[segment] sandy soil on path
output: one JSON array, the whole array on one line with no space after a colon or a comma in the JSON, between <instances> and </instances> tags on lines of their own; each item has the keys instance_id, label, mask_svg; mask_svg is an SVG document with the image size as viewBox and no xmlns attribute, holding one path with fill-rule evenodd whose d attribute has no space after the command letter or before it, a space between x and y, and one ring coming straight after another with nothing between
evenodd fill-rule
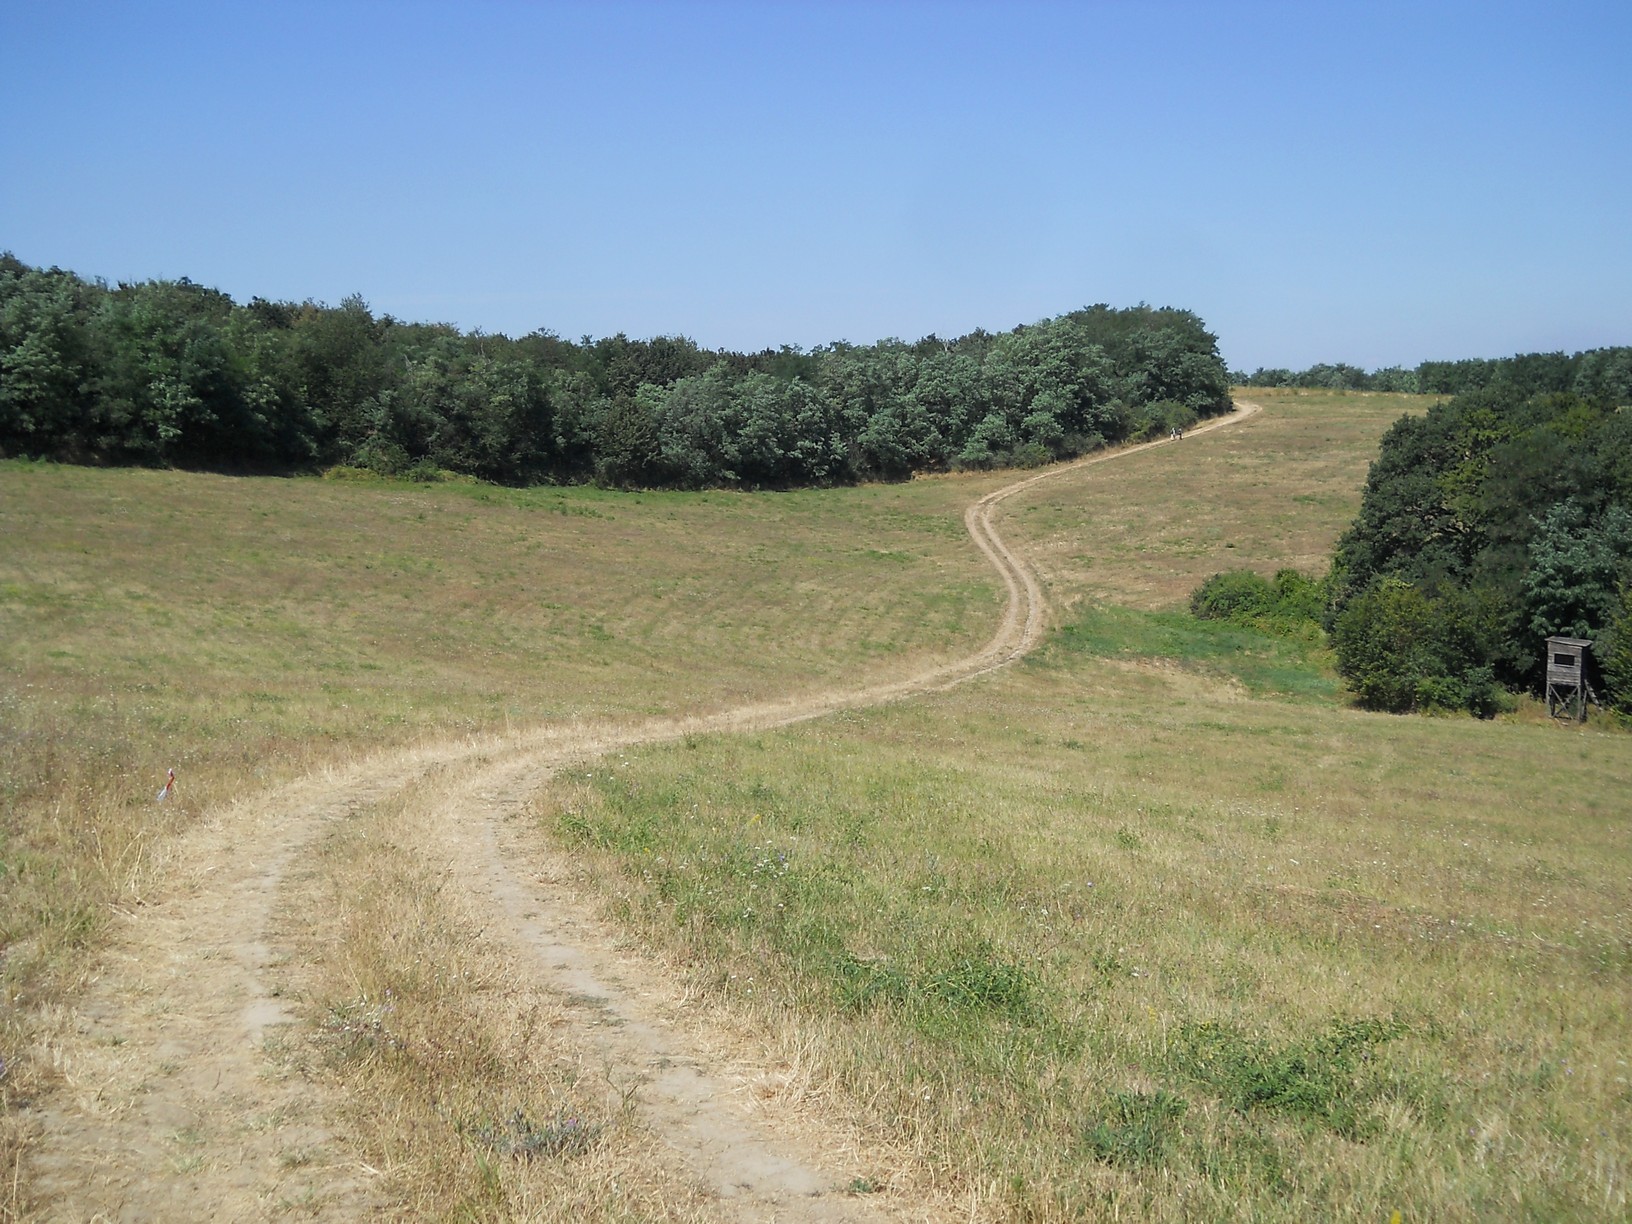
<instances>
[{"instance_id":1,"label":"sandy soil on path","mask_svg":"<svg viewBox=\"0 0 1632 1224\"><path fill-rule=\"evenodd\" d=\"M466 906L485 913L519 969L546 989L593 1002L612 1021L585 1030L595 1057L639 1080L638 1109L715 1202L721 1220L863 1220L922 1214L886 1195L845 1196L847 1139L805 1113L796 1122L756 1104L758 1068L735 1066L684 1022L685 1001L661 974L619 950L615 934L575 906L566 862L505 819L559 767L627 746L705 732L762 730L941 689L1008 665L1041 640L1048 610L1035 575L993 529L992 513L1006 499L1079 466L1127 457L1166 441L1101 455L1034 475L980 498L965 514L971 537L1003 577L1009 593L1003 620L983 650L905 681L848 691L791 696L785 701L692 717L616 726L552 726L506 737L475 738L387 753L320 771L288 787L226 807L167 847L164 892L125 916L76 1008L61 1017L46 1055L61 1069L63 1088L40 1106L25 1175L38 1219L130 1221L249 1220L299 1216L341 1220L391 1213L376 1171L358 1163L334 1130L334 1092L292 1071L268 1053L268 1040L293 1019L279 995L288 950L277 944L273 918L294 866L336 821L401 789L437 779L437 820L413 828L420 852L448 865L447 878ZM1237 423L1258 409L1245 404L1191 434Z\"/></svg>"}]
</instances>

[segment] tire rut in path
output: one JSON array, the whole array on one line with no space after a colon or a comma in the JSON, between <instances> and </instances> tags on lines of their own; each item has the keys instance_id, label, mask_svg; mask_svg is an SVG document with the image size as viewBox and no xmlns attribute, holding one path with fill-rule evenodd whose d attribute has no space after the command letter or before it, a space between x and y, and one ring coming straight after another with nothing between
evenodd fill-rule
<instances>
[{"instance_id":1,"label":"tire rut in path","mask_svg":"<svg viewBox=\"0 0 1632 1224\"><path fill-rule=\"evenodd\" d=\"M270 1218L298 1205L302 1215L351 1220L389 1209L376 1190L376 1171L356 1164L329 1130L333 1091L277 1069L261 1043L291 1019L268 983L271 913L290 866L332 822L440 769L464 779L428 849L446 862L460 889L497 916L518 961L556 991L595 999L615 1023L596 1026L591 1039L599 1056L644 1078L640 1106L692 1171L719 1196L720 1218L829 1221L875 1219L890 1206L835 1195L842 1176L810 1142L775 1133L741 1104L744 1070L713 1071L652 1003L671 985L616 951L610 933L564 904L548 852L501 819L564 764L591 759L618 748L720 731L759 731L950 687L1013 663L1042 640L1047 602L1034 574L1001 539L991 520L1001 503L1047 479L1170 443L1163 441L1107 453L1045 471L987 494L969 507L964 520L974 542L1002 576L1008 595L1001 623L983 650L902 681L633 726L555 726L505 738L482 737L382 754L232 805L177 839L169 853L167 894L129 915L75 1008L63 1016L45 1052L62 1071L63 1087L38 1110L39 1134L27 1161L32 1192L46 1219L132 1221ZM1247 404L1193 432L1205 432L1249 417L1259 406ZM291 1149L317 1154L292 1166L284 1157Z\"/></svg>"}]
</instances>

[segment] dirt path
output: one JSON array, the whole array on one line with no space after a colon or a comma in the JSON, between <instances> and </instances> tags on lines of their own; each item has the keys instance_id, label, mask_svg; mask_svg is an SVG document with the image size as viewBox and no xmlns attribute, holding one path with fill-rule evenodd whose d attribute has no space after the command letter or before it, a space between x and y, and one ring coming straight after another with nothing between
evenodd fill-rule
<instances>
[{"instance_id":1,"label":"dirt path","mask_svg":"<svg viewBox=\"0 0 1632 1224\"><path fill-rule=\"evenodd\" d=\"M287 1213L347 1220L381 1212L376 1171L353 1163L329 1128L335 1113L327 1089L283 1070L263 1042L291 1019L277 995L272 917L292 867L334 821L435 774L443 780L436 821L418 831L421 852L444 863L467 905L488 914L512 961L552 991L593 1000L612 1022L585 1030L594 1055L644 1081L637 1100L644 1117L715 1197L720 1220L865 1220L891 1213L890 1204L844 1196L843 1137L772 1127L744 1087L756 1074L699 1050L671 981L618 950L613 933L565 902L566 862L504 820L559 767L623 747L709 732L763 730L950 687L1007 665L1037 645L1048 608L1036 576L1000 537L991 519L1003 501L1081 466L1123 458L1166 441L1091 457L1011 484L976 501L964 516L971 537L1003 577L1009 594L1003 619L983 650L906 680L849 691L809 694L710 715L626 725L547 727L508 737L477 738L383 754L316 773L289 787L232 805L170 846L166 894L127 916L76 1009L61 1017L48 1053L62 1072L64 1088L40 1110L27 1174L44 1220L253 1220ZM1193 434L1236 423L1259 409L1244 405Z\"/></svg>"}]
</instances>

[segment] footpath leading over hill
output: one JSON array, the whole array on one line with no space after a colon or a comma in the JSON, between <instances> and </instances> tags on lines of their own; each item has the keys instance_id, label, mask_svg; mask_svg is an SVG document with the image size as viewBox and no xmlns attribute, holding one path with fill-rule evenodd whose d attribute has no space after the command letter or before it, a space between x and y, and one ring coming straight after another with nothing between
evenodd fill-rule
<instances>
[{"instance_id":1,"label":"footpath leading over hill","mask_svg":"<svg viewBox=\"0 0 1632 1224\"><path fill-rule=\"evenodd\" d=\"M388 796L413 788L424 816L392 828L431 860L448 865L444 885L464 911L479 915L525 989L591 999L604 1020L582 1031L592 1060L641 1084L636 1098L643 1120L715 1201L714 1218L813 1220L888 1219L905 1206L881 1196L846 1197L845 1141L807 1113L788 1127L745 1105L755 1068L738 1066L689 1027L675 983L620 950L614 930L586 916L570 890L568 862L509 820L554 770L622 748L707 732L760 731L951 687L1009 665L1041 641L1048 609L1041 585L991 522L999 504L1065 472L1135 454L1166 441L1101 454L1036 474L983 496L964 515L969 535L1001 575L1009 593L1003 618L984 649L903 681L839 692L809 693L718 713L624 725L554 725L506 736L477 737L388 753L316 773L293 786L247 798L192 829L166 851L172 885L162 899L128 915L53 1052L67 1087L43 1107L26 1177L49 1219L170 1220L267 1219L297 1201L303 1215L349 1220L389 1209L376 1191L380 1172L348 1158L333 1134L333 1090L280 1064L268 1054L280 1028L294 1021L277 984L300 972L279 942L273 917L327 831ZM1237 424L1259 409L1245 402L1192 434ZM189 1136L186 1159L174 1159L177 1133ZM317 1154L292 1165L290 1151Z\"/></svg>"}]
</instances>

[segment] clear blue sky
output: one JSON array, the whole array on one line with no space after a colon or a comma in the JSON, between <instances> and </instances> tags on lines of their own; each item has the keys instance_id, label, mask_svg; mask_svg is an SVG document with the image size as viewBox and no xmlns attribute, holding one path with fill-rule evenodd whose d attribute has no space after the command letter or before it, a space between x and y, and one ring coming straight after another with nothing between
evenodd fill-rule
<instances>
[{"instance_id":1,"label":"clear blue sky","mask_svg":"<svg viewBox=\"0 0 1632 1224\"><path fill-rule=\"evenodd\" d=\"M1632 342L1632 3L1176 3L1158 0L1071 4L845 3L89 3L0 0L0 246L27 261L114 280L188 276L234 295L330 301L358 292L379 312L510 333L689 335L707 347L751 348L1004 328L1096 302L1183 306L1204 317L1233 368L1344 360L1368 367Z\"/></svg>"}]
</instances>

